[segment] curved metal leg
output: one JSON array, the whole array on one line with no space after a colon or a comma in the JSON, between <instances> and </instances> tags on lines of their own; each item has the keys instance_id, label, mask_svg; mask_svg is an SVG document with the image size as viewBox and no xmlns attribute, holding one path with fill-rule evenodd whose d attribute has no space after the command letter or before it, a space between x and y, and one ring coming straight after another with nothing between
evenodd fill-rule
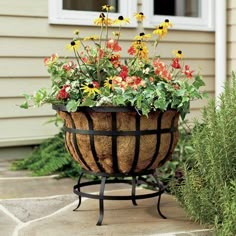
<instances>
[{"instance_id":1,"label":"curved metal leg","mask_svg":"<svg viewBox=\"0 0 236 236\"><path fill-rule=\"evenodd\" d=\"M80 182L84 173L82 171L81 173L78 180L77 185L73 188L77 188L80 193ZM79 201L77 207L74 209L72 210L75 211L80 207L81 203L81 197L79 194L78 197Z\"/></svg>"},{"instance_id":2,"label":"curved metal leg","mask_svg":"<svg viewBox=\"0 0 236 236\"><path fill-rule=\"evenodd\" d=\"M101 182L100 188L99 199L99 217L96 225L99 226L101 226L103 220L104 214L104 197L105 185L107 177L102 177Z\"/></svg>"},{"instance_id":3,"label":"curved metal leg","mask_svg":"<svg viewBox=\"0 0 236 236\"><path fill-rule=\"evenodd\" d=\"M163 215L160 209L161 194L162 195L164 193L165 187L161 181L157 179L156 179L154 175L151 175L152 180L156 183L159 190L158 202L157 203L157 210L159 214L163 219L167 219L167 217Z\"/></svg>"},{"instance_id":4,"label":"curved metal leg","mask_svg":"<svg viewBox=\"0 0 236 236\"><path fill-rule=\"evenodd\" d=\"M133 205L137 206L135 205L137 205L135 196L136 192L136 182L137 184L136 180L136 176L132 176L132 193L131 191L132 197L132 201Z\"/></svg>"},{"instance_id":5,"label":"curved metal leg","mask_svg":"<svg viewBox=\"0 0 236 236\"><path fill-rule=\"evenodd\" d=\"M167 217L163 215L160 209L160 202L162 193L161 192L158 198L157 209L157 210L159 214L163 219L167 219Z\"/></svg>"}]
</instances>

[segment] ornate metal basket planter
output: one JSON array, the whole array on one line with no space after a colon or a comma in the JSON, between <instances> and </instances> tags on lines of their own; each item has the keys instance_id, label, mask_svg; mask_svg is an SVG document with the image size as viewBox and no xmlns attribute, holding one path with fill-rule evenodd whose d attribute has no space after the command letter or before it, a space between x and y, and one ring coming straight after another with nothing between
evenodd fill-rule
<instances>
[{"instance_id":1,"label":"ornate metal basket planter","mask_svg":"<svg viewBox=\"0 0 236 236\"><path fill-rule=\"evenodd\" d=\"M88 172L102 177L101 183L100 194L96 195L87 194L80 191L80 188L88 185L97 184L97 182L84 183L80 183L81 175L77 184L74 188L74 192L79 195L79 201L82 196L99 199L100 201L100 216L97 224L100 226L103 218L103 199L114 200L127 200L131 199L136 205L135 199L146 198L161 195L164 189L159 185L159 190L154 194L143 196L135 196L135 186L139 183L136 177L140 177L145 174L153 174L154 170L165 163L170 158L178 140L178 125L179 113L174 110L169 110L164 112L158 111L150 113L148 117L139 115L134 108L124 107L96 107L90 108L86 107L82 107L75 112L68 112L64 106L52 106L64 121L65 139L66 146L72 157L81 165L85 172ZM111 198L104 196L105 183L112 182L106 180L110 177L132 177L132 195L121 198L112 196ZM158 203L158 212L164 217L160 212L159 207L160 197ZM118 181L111 181L114 183Z\"/></svg>"}]
</instances>

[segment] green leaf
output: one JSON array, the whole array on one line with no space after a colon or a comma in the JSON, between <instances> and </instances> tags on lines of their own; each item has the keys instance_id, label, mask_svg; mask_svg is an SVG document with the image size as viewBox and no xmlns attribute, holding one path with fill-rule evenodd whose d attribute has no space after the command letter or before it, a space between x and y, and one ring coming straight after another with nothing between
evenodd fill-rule
<instances>
[{"instance_id":1,"label":"green leaf","mask_svg":"<svg viewBox=\"0 0 236 236\"><path fill-rule=\"evenodd\" d=\"M27 109L29 108L29 105L27 101L24 102L24 103L20 105L20 108Z\"/></svg>"},{"instance_id":2,"label":"green leaf","mask_svg":"<svg viewBox=\"0 0 236 236\"><path fill-rule=\"evenodd\" d=\"M193 86L197 88L198 89L202 86L206 85L205 84L204 81L203 81L201 76L199 75L195 77L195 81L193 82Z\"/></svg>"},{"instance_id":3,"label":"green leaf","mask_svg":"<svg viewBox=\"0 0 236 236\"><path fill-rule=\"evenodd\" d=\"M71 100L67 103L66 107L69 112L75 112L76 111L78 106L80 103L80 101L72 100Z\"/></svg>"},{"instance_id":4,"label":"green leaf","mask_svg":"<svg viewBox=\"0 0 236 236\"><path fill-rule=\"evenodd\" d=\"M27 94L21 94L28 100L32 99L31 98L31 96Z\"/></svg>"},{"instance_id":5,"label":"green leaf","mask_svg":"<svg viewBox=\"0 0 236 236\"><path fill-rule=\"evenodd\" d=\"M113 98L113 103L114 101L115 105L125 105L125 98L121 95L119 95Z\"/></svg>"},{"instance_id":6,"label":"green leaf","mask_svg":"<svg viewBox=\"0 0 236 236\"><path fill-rule=\"evenodd\" d=\"M85 100L81 105L82 106L89 106L90 107L95 106L95 101L91 100L93 99L87 98Z\"/></svg>"},{"instance_id":7,"label":"green leaf","mask_svg":"<svg viewBox=\"0 0 236 236\"><path fill-rule=\"evenodd\" d=\"M166 102L165 98L162 97L158 98L156 101L155 99L154 106L156 109L165 110L167 105Z\"/></svg>"}]
</instances>

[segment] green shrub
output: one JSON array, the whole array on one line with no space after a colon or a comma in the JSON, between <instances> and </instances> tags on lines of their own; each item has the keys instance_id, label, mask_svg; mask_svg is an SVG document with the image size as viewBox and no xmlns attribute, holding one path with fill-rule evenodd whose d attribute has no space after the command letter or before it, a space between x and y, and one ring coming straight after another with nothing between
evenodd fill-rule
<instances>
[{"instance_id":1,"label":"green shrub","mask_svg":"<svg viewBox=\"0 0 236 236\"><path fill-rule=\"evenodd\" d=\"M73 161L69 153L65 149L63 131L53 137L44 141L44 142L35 148L35 149L29 156L22 160L19 160L13 163L12 169L16 170L20 170L25 169L32 171L32 174L38 176L54 174L58 174L62 177L66 177L79 176L81 169L77 162Z\"/></svg>"},{"instance_id":2,"label":"green shrub","mask_svg":"<svg viewBox=\"0 0 236 236\"><path fill-rule=\"evenodd\" d=\"M214 101L209 103L208 107L203 110L203 124L197 123L192 133L191 140L192 146L194 150L185 166L184 174L185 178L181 185L174 185L173 190L180 201L188 213L197 221L211 225L215 225L216 235L225 236L236 236L236 80L233 73L231 84L228 82L225 86L225 90L219 99L220 101L217 107Z\"/></svg>"}]
</instances>

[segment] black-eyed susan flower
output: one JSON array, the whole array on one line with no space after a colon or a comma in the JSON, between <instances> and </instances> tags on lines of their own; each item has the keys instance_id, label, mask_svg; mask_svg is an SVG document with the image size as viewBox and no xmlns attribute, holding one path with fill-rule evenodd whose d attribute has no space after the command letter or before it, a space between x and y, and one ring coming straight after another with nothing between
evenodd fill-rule
<instances>
[{"instance_id":1,"label":"black-eyed susan flower","mask_svg":"<svg viewBox=\"0 0 236 236\"><path fill-rule=\"evenodd\" d=\"M98 36L94 35L90 36L88 36L83 39L85 41L93 41L98 39Z\"/></svg>"},{"instance_id":2,"label":"black-eyed susan flower","mask_svg":"<svg viewBox=\"0 0 236 236\"><path fill-rule=\"evenodd\" d=\"M80 41L78 40L74 40L72 41L71 42L71 43L66 45L66 49L71 50L76 50L77 51L80 46Z\"/></svg>"},{"instance_id":3,"label":"black-eyed susan flower","mask_svg":"<svg viewBox=\"0 0 236 236\"><path fill-rule=\"evenodd\" d=\"M146 44L146 43L143 42L139 40L138 40L134 42L133 42L131 46L130 50L134 51L136 56L137 56L141 59L148 59L148 52L149 54L148 48ZM128 52L131 54L131 51Z\"/></svg>"},{"instance_id":4,"label":"black-eyed susan flower","mask_svg":"<svg viewBox=\"0 0 236 236\"><path fill-rule=\"evenodd\" d=\"M130 23L130 22L129 18L121 16L118 17L118 18L114 20L114 24L123 25L121 24L126 24Z\"/></svg>"},{"instance_id":5,"label":"black-eyed susan flower","mask_svg":"<svg viewBox=\"0 0 236 236\"><path fill-rule=\"evenodd\" d=\"M94 24L99 25L104 25L109 26L113 24L113 20L110 18L106 17L104 13L102 13L98 16L100 17L94 20Z\"/></svg>"},{"instance_id":6,"label":"black-eyed susan flower","mask_svg":"<svg viewBox=\"0 0 236 236\"><path fill-rule=\"evenodd\" d=\"M77 29L73 31L74 36L75 35L79 35L80 31Z\"/></svg>"},{"instance_id":7,"label":"black-eyed susan flower","mask_svg":"<svg viewBox=\"0 0 236 236\"><path fill-rule=\"evenodd\" d=\"M167 28L166 28L161 25L159 25L153 32L153 34L158 35L159 35L159 37L160 39L164 37L167 33Z\"/></svg>"},{"instance_id":8,"label":"black-eyed susan flower","mask_svg":"<svg viewBox=\"0 0 236 236\"><path fill-rule=\"evenodd\" d=\"M114 9L114 7L110 5L104 5L103 7L102 5L102 10L104 10L108 12Z\"/></svg>"},{"instance_id":9,"label":"black-eyed susan flower","mask_svg":"<svg viewBox=\"0 0 236 236\"><path fill-rule=\"evenodd\" d=\"M146 34L144 32L140 33L137 37L136 35L134 39L137 40L146 40L152 37L151 36L150 34Z\"/></svg>"},{"instance_id":10,"label":"black-eyed susan flower","mask_svg":"<svg viewBox=\"0 0 236 236\"><path fill-rule=\"evenodd\" d=\"M99 94L101 93L99 89L98 90L99 86L98 82L94 81L93 82L87 83L81 86L81 88L84 92L85 94L86 92L87 96L90 96L88 97L95 95L95 94Z\"/></svg>"},{"instance_id":11,"label":"black-eyed susan flower","mask_svg":"<svg viewBox=\"0 0 236 236\"><path fill-rule=\"evenodd\" d=\"M116 37L120 37L121 33L117 31L111 33Z\"/></svg>"},{"instance_id":12,"label":"black-eyed susan flower","mask_svg":"<svg viewBox=\"0 0 236 236\"><path fill-rule=\"evenodd\" d=\"M173 50L172 52L176 58L180 59L184 57L184 56L181 50Z\"/></svg>"},{"instance_id":13,"label":"black-eyed susan flower","mask_svg":"<svg viewBox=\"0 0 236 236\"><path fill-rule=\"evenodd\" d=\"M144 14L142 13L144 12L138 12L140 13L135 13L134 16L135 17L137 21L142 22L145 18Z\"/></svg>"},{"instance_id":14,"label":"black-eyed susan flower","mask_svg":"<svg viewBox=\"0 0 236 236\"><path fill-rule=\"evenodd\" d=\"M170 19L165 19L165 21L161 23L161 27L162 26L165 28L169 28L173 26L173 24L168 20Z\"/></svg>"},{"instance_id":15,"label":"black-eyed susan flower","mask_svg":"<svg viewBox=\"0 0 236 236\"><path fill-rule=\"evenodd\" d=\"M112 89L113 87L113 77L109 77L105 79L104 83L104 87L107 88Z\"/></svg>"}]
</instances>

